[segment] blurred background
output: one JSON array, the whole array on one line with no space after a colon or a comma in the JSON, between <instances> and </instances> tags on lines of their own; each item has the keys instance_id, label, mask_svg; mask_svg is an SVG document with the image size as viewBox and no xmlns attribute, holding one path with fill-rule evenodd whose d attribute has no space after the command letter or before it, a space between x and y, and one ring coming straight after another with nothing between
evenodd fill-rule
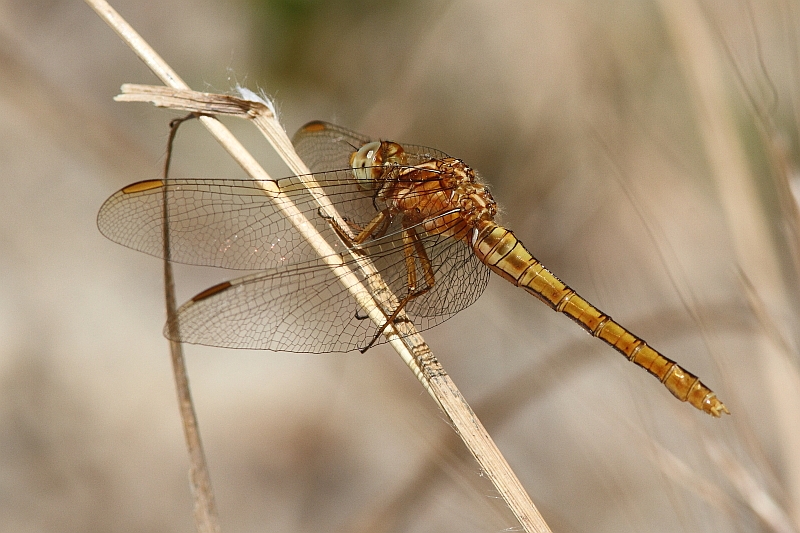
<instances>
[{"instance_id":1,"label":"blurred background","mask_svg":"<svg viewBox=\"0 0 800 533\"><path fill-rule=\"evenodd\" d=\"M494 279L479 302L424 336L494 438L554 531L749 532L800 531L800 391L798 376L798 217L791 188L798 162L800 7L796 1L643 0L479 2L258 0L140 2L117 0L113 5L194 89L228 93L236 82L274 97L289 134L308 121L321 118L378 137L432 146L465 160L485 177L503 210L501 220L558 276L614 318L703 379L729 407L733 415L718 421L677 401L653 379L566 319L501 279ZM76 0L1 1L0 6L0 302L0 531L26 532L194 531L188 469L163 325L161 263L103 239L94 218L105 197L131 182L160 176L171 113L143 104L113 103L121 84L159 82L88 6ZM302 355L186 347L188 368L224 531L503 531L519 526L425 392L395 354L384 345L363 354ZM173 175L215 177L244 175L196 123L180 132ZM276 178L288 174L250 125L227 122ZM236 273L180 268L177 288L184 298Z\"/></svg>"}]
</instances>

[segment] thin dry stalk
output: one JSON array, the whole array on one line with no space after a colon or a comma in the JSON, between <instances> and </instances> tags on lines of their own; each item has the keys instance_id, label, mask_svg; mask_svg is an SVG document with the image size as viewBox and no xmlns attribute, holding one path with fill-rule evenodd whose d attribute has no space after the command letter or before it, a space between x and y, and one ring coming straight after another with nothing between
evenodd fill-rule
<instances>
[{"instance_id":1,"label":"thin dry stalk","mask_svg":"<svg viewBox=\"0 0 800 533\"><path fill-rule=\"evenodd\" d=\"M219 533L220 529L213 490L188 381L188 375L181 343L170 340L170 351L183 428L190 460L190 485L194 500L194 514L196 530L200 533ZM130 26L106 3L87 0L89 4L120 36L130 47L143 51L139 55L158 76L167 83L188 87ZM176 315L176 305L172 267L169 258L169 239L164 237L164 268L165 300L168 318ZM169 167L169 156L165 164L165 178ZM170 145L174 137L175 130L170 135ZM164 231L168 231L165 224Z\"/></svg>"},{"instance_id":2,"label":"thin dry stalk","mask_svg":"<svg viewBox=\"0 0 800 533\"><path fill-rule=\"evenodd\" d=\"M500 452L472 410L423 340L414 330L404 330L398 332L388 331L389 341L444 411L460 436L526 531L530 533L550 532L549 528ZM177 75L108 4L100 0L86 0L98 13L166 84L175 89L188 89L186 85ZM284 202L267 174L223 125L209 117L201 117L201 121L251 177L262 185L269 196L278 198L278 204L295 224L299 221L297 209L288 202ZM269 108L259 109L254 102L240 100L249 105L249 110L260 109L257 114L261 116L256 122L279 153L287 158L287 163L295 170L306 169L293 150L290 141ZM309 228L311 224L295 226L316 246L314 239L320 239L321 256L331 259L331 267L347 287L356 287L354 296L368 311L372 319L380 322L386 318L360 283L352 283L358 279L342 265L336 263L335 254L326 253L327 244L320 236L306 235L302 227ZM404 322L395 329L405 328L408 323ZM369 270L368 263L360 266Z\"/></svg>"},{"instance_id":3,"label":"thin dry stalk","mask_svg":"<svg viewBox=\"0 0 800 533\"><path fill-rule=\"evenodd\" d=\"M200 435L199 428L188 381L188 376L181 342L169 340L170 351L179 404L190 461L190 483L195 498L194 511L196 527L200 533L219 533L220 530L214 495ZM162 230L165 301L166 306L167 324L174 327L177 310L174 277L171 259L168 219L168 207L165 187L163 206L163 222ZM167 154L164 166L164 180L168 179L175 138L179 125L188 118L172 121L168 142ZM171 339L176 335L170 335Z\"/></svg>"}]
</instances>

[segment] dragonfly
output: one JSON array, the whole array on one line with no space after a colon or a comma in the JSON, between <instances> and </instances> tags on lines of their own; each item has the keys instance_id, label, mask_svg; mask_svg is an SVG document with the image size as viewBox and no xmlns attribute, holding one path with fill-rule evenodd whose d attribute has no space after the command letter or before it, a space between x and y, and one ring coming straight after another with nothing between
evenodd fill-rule
<instances>
[{"instance_id":1,"label":"dragonfly","mask_svg":"<svg viewBox=\"0 0 800 533\"><path fill-rule=\"evenodd\" d=\"M514 234L496 222L497 205L484 182L464 162L433 148L374 139L329 123L314 120L301 128L291 142L313 174L276 180L275 187L298 207L307 220L366 286L371 286L359 260L367 257L395 299L380 298L383 324L367 319L367 311L357 302L330 267L257 183L247 179L179 178L139 181L116 192L101 207L97 220L100 233L117 243L163 259L166 248L171 262L250 272L245 275L216 285L193 297L178 309L174 323L165 327L165 336L183 342L220 347L311 353L361 351L387 340L392 324L409 320L419 331L434 327L474 303L486 288L491 271L527 291L659 379L675 397L717 418L730 411L700 379L647 344L572 290L534 258ZM320 193L329 200L338 216L318 204Z\"/></svg>"}]
</instances>

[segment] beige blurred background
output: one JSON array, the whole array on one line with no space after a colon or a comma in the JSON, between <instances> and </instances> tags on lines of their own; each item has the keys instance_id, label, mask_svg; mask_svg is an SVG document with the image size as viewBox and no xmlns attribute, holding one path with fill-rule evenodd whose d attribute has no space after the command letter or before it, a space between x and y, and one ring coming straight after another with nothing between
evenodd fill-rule
<instances>
[{"instance_id":1,"label":"beige blurred background","mask_svg":"<svg viewBox=\"0 0 800 533\"><path fill-rule=\"evenodd\" d=\"M502 220L554 272L596 305L705 380L727 404L734 415L717 421L675 400L654 379L522 291L497 278L475 305L425 335L555 531L743 532L800 530L800 406L798 376L797 216L789 185L797 170L800 5L793 1L634 0L501 2L348 1L119 2L112 4L195 89L226 92L237 82L274 96L289 134L311 119L329 120L371 135L428 145L462 158L482 173L503 209ZM186 455L164 338L160 262L104 240L95 227L95 214L105 198L127 183L160 175L170 113L141 104L113 103L121 83L158 81L83 2L2 0L0 9L0 302L0 532L193 531ZM187 361L224 531L503 531L518 526L429 398L393 352L382 346L365 354L297 355L187 347ZM191 124L179 136L175 176L243 176L200 127ZM180 268L179 291L184 298L235 273ZM276 177L287 173L248 124L228 123Z\"/></svg>"}]
</instances>

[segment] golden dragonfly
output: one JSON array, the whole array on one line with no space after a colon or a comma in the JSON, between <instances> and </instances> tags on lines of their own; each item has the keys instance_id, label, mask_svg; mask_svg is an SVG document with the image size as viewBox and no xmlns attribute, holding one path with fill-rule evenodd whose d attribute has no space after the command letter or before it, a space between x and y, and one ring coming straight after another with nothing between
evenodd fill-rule
<instances>
[{"instance_id":1,"label":"golden dragonfly","mask_svg":"<svg viewBox=\"0 0 800 533\"><path fill-rule=\"evenodd\" d=\"M383 326L366 319L365 313L332 271L254 181L231 179L178 179L142 181L121 189L105 202L98 213L98 228L110 240L160 258L165 254L164 235L169 239L169 260L180 263L256 272L218 285L199 293L177 311L177 323L165 327L165 334L183 342L221 347L316 353L362 350L385 341L384 330L396 321L409 319L420 331L439 324L475 302L485 288L491 271L529 292L551 308L562 313L660 380L674 396L715 417L730 411L698 378L655 350L577 294L542 265L509 230L495 223L497 206L486 186L464 162L432 148L378 140L317 120L302 127L292 140L296 150L312 171L312 191L300 176L276 180L277 188L292 201L343 260L355 267L359 257L368 257L386 285L397 297L392 308L382 308ZM341 216L337 219L318 205L315 192L322 191Z\"/></svg>"}]
</instances>

